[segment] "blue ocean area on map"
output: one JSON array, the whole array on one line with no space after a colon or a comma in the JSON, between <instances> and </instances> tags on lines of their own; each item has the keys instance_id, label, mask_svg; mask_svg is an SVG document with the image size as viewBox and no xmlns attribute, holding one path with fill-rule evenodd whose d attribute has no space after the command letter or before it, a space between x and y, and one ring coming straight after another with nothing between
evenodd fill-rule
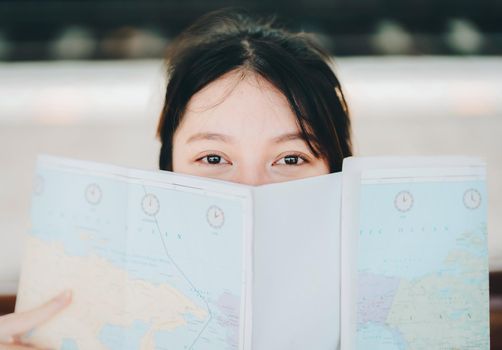
<instances>
[{"instance_id":1,"label":"blue ocean area on map","mask_svg":"<svg viewBox=\"0 0 502 350\"><path fill-rule=\"evenodd\" d=\"M381 323L376 323L370 322L363 325L358 331L359 340L358 343L358 349L387 350L406 350L407 348L405 341L397 330L388 327Z\"/></svg>"},{"instance_id":2,"label":"blue ocean area on map","mask_svg":"<svg viewBox=\"0 0 502 350\"><path fill-rule=\"evenodd\" d=\"M129 328L108 324L103 327L99 335L99 340L109 349L114 349L133 350L140 349L141 339L148 330L149 327L147 323L140 321L135 321Z\"/></svg>"},{"instance_id":3,"label":"blue ocean area on map","mask_svg":"<svg viewBox=\"0 0 502 350\"><path fill-rule=\"evenodd\" d=\"M79 349L74 339L63 339L62 342L61 346L61 350L79 350Z\"/></svg>"},{"instance_id":4,"label":"blue ocean area on map","mask_svg":"<svg viewBox=\"0 0 502 350\"><path fill-rule=\"evenodd\" d=\"M452 182L450 183L422 183L406 185L406 189L413 194L414 205L407 214L399 212L394 205L394 196L403 189L403 185L365 185L362 196L365 200L361 204L361 222L360 245L361 253L358 257L358 264L359 270L369 272L374 271L384 275L408 278L418 278L432 271L442 271L444 267L444 259L453 248L461 249L482 258L487 256L486 246L481 247L463 244L457 240L465 230L472 230L484 241L483 230L482 214L486 203L482 203L482 207L475 211L466 209L461 198L467 188L478 188L484 184L477 182ZM374 259L374 253L386 258L380 259ZM379 203L370 203L375 200ZM376 245L377 249L371 249Z\"/></svg>"}]
</instances>

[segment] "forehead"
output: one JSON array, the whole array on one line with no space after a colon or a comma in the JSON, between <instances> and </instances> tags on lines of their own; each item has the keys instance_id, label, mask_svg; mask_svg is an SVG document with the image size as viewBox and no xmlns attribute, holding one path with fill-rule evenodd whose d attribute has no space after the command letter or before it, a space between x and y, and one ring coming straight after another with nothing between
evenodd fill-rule
<instances>
[{"instance_id":1,"label":"forehead","mask_svg":"<svg viewBox=\"0 0 502 350\"><path fill-rule=\"evenodd\" d=\"M256 134L273 136L287 132L294 132L299 130L297 124L296 117L291 109L285 96L274 86L260 75L247 71L235 70L224 75L211 83L192 97L188 104L179 129L180 132L198 132L207 130L242 136L249 134Z\"/></svg>"}]
</instances>

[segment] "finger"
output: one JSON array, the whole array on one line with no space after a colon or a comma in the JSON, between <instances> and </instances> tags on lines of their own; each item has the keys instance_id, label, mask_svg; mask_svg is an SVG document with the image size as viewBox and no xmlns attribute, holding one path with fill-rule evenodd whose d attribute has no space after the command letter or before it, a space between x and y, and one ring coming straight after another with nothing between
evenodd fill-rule
<instances>
[{"instance_id":1,"label":"finger","mask_svg":"<svg viewBox=\"0 0 502 350\"><path fill-rule=\"evenodd\" d=\"M0 350L36 350L36 348L30 346L22 345L16 345L4 344L0 344Z\"/></svg>"},{"instance_id":2,"label":"finger","mask_svg":"<svg viewBox=\"0 0 502 350\"><path fill-rule=\"evenodd\" d=\"M4 345L20 346L22 350L23 349L43 350L53 350L55 349L43 348L42 348L38 345L36 345L30 342L26 342L22 340L23 335L17 335L13 337L14 341L10 343ZM0 350L2 350L1 347Z\"/></svg>"},{"instance_id":3,"label":"finger","mask_svg":"<svg viewBox=\"0 0 502 350\"><path fill-rule=\"evenodd\" d=\"M68 290L60 294L46 303L32 310L10 314L0 318L0 342L9 343L13 340L16 335L24 334L49 319L68 305L71 301L71 291Z\"/></svg>"},{"instance_id":4,"label":"finger","mask_svg":"<svg viewBox=\"0 0 502 350\"><path fill-rule=\"evenodd\" d=\"M0 344L0 350L50 350L48 349L43 349L30 346L26 345L16 345Z\"/></svg>"}]
</instances>

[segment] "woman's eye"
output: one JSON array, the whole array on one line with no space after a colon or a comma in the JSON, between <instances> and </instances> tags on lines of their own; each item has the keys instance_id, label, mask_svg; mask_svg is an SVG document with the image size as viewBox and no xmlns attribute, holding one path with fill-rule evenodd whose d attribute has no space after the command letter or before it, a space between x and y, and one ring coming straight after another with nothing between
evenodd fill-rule
<instances>
[{"instance_id":1,"label":"woman's eye","mask_svg":"<svg viewBox=\"0 0 502 350\"><path fill-rule=\"evenodd\" d=\"M280 159L276 164L289 165L300 165L304 163L305 161L305 159L298 155L287 155Z\"/></svg>"},{"instance_id":2,"label":"woman's eye","mask_svg":"<svg viewBox=\"0 0 502 350\"><path fill-rule=\"evenodd\" d=\"M224 158L219 155L214 154L210 154L198 159L204 163L211 164L211 165L226 164L230 164Z\"/></svg>"}]
</instances>

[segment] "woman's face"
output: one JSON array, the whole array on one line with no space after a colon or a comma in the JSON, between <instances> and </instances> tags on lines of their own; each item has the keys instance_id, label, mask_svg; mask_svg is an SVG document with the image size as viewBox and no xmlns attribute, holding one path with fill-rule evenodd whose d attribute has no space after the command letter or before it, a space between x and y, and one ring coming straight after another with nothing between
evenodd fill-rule
<instances>
[{"instance_id":1,"label":"woman's face","mask_svg":"<svg viewBox=\"0 0 502 350\"><path fill-rule=\"evenodd\" d=\"M295 116L281 92L259 75L248 72L244 74L237 70L228 73L208 85L190 99L181 123L175 133L173 141L173 171L183 173L213 178L250 185L259 185L297 179L329 173L328 163L323 159L316 159L301 135Z\"/></svg>"}]
</instances>

